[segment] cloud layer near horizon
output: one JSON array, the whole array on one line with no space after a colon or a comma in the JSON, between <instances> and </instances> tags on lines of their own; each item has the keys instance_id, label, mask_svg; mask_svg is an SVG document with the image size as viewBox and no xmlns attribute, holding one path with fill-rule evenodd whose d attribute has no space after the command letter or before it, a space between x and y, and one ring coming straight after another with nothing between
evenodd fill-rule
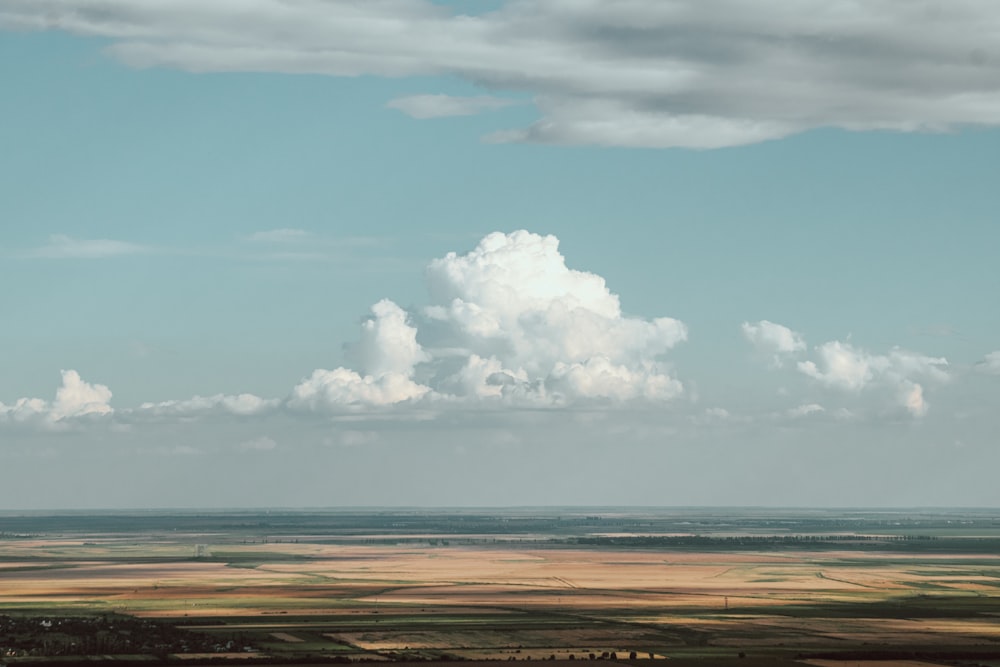
<instances>
[{"instance_id":1,"label":"cloud layer near horizon","mask_svg":"<svg viewBox=\"0 0 1000 667\"><path fill-rule=\"evenodd\" d=\"M360 326L360 339L346 347L350 366L315 370L282 399L267 399L252 394L200 396L141 405L116 411L110 407L111 392L106 386L84 382L75 370L63 371L63 382L53 402L25 397L8 406L0 403L0 423L38 423L48 428L69 426L80 417L114 416L125 423L217 416L251 417L278 410L332 414L379 410L403 404L437 410L465 406L511 406L533 408L555 408L579 403L608 406L627 402L662 403L683 394L683 384L672 376L664 355L688 336L685 324L669 317L646 319L624 315L617 295L610 291L601 276L567 267L556 237L538 235L522 230L508 234L492 233L464 256L453 252L430 263L426 273L430 304L409 313L388 298L375 303Z\"/></svg>"},{"instance_id":2,"label":"cloud layer near horizon","mask_svg":"<svg viewBox=\"0 0 1000 667\"><path fill-rule=\"evenodd\" d=\"M822 126L851 130L944 131L961 125L1000 125L1000 93L994 76L1000 61L996 37L1000 29L1000 7L987 0L956 0L945 5L884 0L867 3L831 3L821 0L773 0L764 4L717 0L629 0L612 4L588 0L509 0L495 10L470 17L428 0L384 0L365 2L282 2L278 0L252 0L239 4L117 0L7 0L0 12L0 29L53 30L110 38L109 54L133 67L165 66L196 72L248 71L396 77L450 75L488 90L532 95L541 116L533 125L494 133L492 140L615 146L716 148L775 139ZM430 92L391 100L390 104L417 118L470 114L507 105L494 95L454 98Z\"/></svg>"},{"instance_id":3,"label":"cloud layer near horizon","mask_svg":"<svg viewBox=\"0 0 1000 667\"><path fill-rule=\"evenodd\" d=\"M417 420L449 410L596 408L658 409L685 394L685 387L673 372L668 355L689 336L686 324L670 317L642 318L624 314L619 298L599 275L570 268L559 250L558 238L522 231L490 233L466 254L452 252L430 262L426 268L427 305L405 309L387 298L375 303L360 324L359 339L346 346L347 365L314 370L281 398L264 398L252 394L197 396L113 410L109 387L84 381L75 370L65 370L53 401L24 397L7 406L0 402L0 424L27 424L57 430L108 417L123 425L217 417L246 419L282 411L288 414L399 416ZM807 380L818 391L850 397L872 395L875 410L904 410L913 417L923 417L929 410L924 387L945 385L951 378L947 360L894 347L884 354L872 353L848 341L832 340L810 348L802 334L774 321L743 322L741 333L769 362L770 367ZM815 397L794 396L792 406L764 416L768 418L797 419L825 414L843 419L853 413L845 408L829 411ZM721 421L747 420L721 407L708 407L700 418ZM998 353L993 351L979 366L984 372L996 373Z\"/></svg>"}]
</instances>

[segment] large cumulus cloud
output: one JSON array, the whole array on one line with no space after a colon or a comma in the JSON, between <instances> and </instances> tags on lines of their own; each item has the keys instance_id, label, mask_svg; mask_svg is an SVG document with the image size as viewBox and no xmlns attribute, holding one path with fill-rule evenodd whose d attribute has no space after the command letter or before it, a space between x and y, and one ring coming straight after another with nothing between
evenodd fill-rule
<instances>
[{"instance_id":1,"label":"large cumulus cloud","mask_svg":"<svg viewBox=\"0 0 1000 667\"><path fill-rule=\"evenodd\" d=\"M381 406L423 400L456 403L500 400L533 405L563 405L577 401L669 400L682 393L682 384L671 376L662 355L687 337L685 324L670 318L641 319L624 315L617 295L611 292L599 275L567 268L556 238L522 231L489 234L471 251L463 255L453 252L431 262L426 274L431 304L410 314L388 299L374 305L371 316L362 323L360 341L348 349L357 369L318 370L293 389L288 405L303 409Z\"/></svg>"},{"instance_id":2,"label":"large cumulus cloud","mask_svg":"<svg viewBox=\"0 0 1000 667\"><path fill-rule=\"evenodd\" d=\"M684 323L666 316L649 320L623 315L618 296L610 291L601 276L568 268L554 236L542 236L521 230L510 234L494 233L484 238L475 249L464 255L453 253L431 262L426 275L433 304L424 311L465 359L464 380L485 364L492 372L483 378L483 384L466 385L467 393L482 395L537 388L536 393L546 392L555 400L582 398L635 398L670 399L681 392L681 385L669 377L660 358L688 335Z\"/></svg>"},{"instance_id":3,"label":"large cumulus cloud","mask_svg":"<svg viewBox=\"0 0 1000 667\"><path fill-rule=\"evenodd\" d=\"M541 116L534 124L495 133L494 140L597 145L707 148L745 144L782 137L816 127L837 127L849 130L940 131L967 124L995 126L1000 122L1000 91L996 84L1000 7L990 0L953 0L945 4L888 0L848 3L823 0L771 0L762 3L722 0L511 0L473 17L429 0L314 1L248 0L240 3L113 0L6 0L0 8L0 28L55 29L109 38L111 55L135 67L168 66L197 72L246 71L392 76L452 75L492 91L532 96ZM418 117L464 114L505 105L495 96L448 98L429 91L400 98L390 104Z\"/></svg>"}]
</instances>

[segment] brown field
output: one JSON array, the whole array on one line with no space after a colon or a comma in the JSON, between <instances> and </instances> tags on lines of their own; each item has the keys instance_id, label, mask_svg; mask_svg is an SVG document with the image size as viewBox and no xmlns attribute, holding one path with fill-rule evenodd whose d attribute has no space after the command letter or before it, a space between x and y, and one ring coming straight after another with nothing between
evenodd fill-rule
<instances>
[{"instance_id":1,"label":"brown field","mask_svg":"<svg viewBox=\"0 0 1000 667\"><path fill-rule=\"evenodd\" d=\"M0 613L70 610L75 613L117 612L140 617L174 619L184 628L206 633L244 633L274 655L346 655L371 658L448 656L472 660L570 658L611 652L677 660L696 654L733 657L738 651L771 655L838 649L913 647L1000 647L1000 556L836 551L713 552L555 547L537 544L474 546L375 546L356 543L212 544L197 558L190 543L165 539L145 542L92 538L86 541L34 539L0 542ZM925 661L882 662L876 667L928 667ZM811 660L813 667L832 667L828 661ZM196 659L202 654L178 654L177 658ZM242 658L260 654L242 652L231 655Z\"/></svg>"}]
</instances>

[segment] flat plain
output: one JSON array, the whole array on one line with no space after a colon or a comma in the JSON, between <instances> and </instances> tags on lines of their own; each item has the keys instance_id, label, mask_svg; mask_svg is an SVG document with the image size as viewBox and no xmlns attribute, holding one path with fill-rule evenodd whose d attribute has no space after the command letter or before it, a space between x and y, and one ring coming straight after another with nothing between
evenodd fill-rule
<instances>
[{"instance_id":1,"label":"flat plain","mask_svg":"<svg viewBox=\"0 0 1000 667\"><path fill-rule=\"evenodd\" d=\"M800 510L624 510L590 509L320 512L206 512L0 515L0 617L9 619L0 639L4 662L97 655L117 659L377 660L667 659L704 665L803 662L820 667L874 659L886 667L921 667L915 663L987 664L1000 658L1000 518L986 510L838 511ZM86 641L70 630L72 619L97 619ZM142 640L140 634L156 631L168 639Z\"/></svg>"}]
</instances>

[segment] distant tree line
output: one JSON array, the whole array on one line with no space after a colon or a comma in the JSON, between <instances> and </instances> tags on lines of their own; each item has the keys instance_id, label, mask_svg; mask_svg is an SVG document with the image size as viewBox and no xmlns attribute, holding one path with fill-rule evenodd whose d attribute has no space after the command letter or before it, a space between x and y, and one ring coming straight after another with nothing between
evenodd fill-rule
<instances>
[{"instance_id":1,"label":"distant tree line","mask_svg":"<svg viewBox=\"0 0 1000 667\"><path fill-rule=\"evenodd\" d=\"M731 536L681 535L658 536L588 536L569 539L568 543L584 546L613 546L633 548L695 548L717 550L800 548L814 549L827 547L834 548L853 547L859 549L905 551L956 551L981 553L1000 551L1000 538L946 538L927 535L753 535Z\"/></svg>"}]
</instances>

